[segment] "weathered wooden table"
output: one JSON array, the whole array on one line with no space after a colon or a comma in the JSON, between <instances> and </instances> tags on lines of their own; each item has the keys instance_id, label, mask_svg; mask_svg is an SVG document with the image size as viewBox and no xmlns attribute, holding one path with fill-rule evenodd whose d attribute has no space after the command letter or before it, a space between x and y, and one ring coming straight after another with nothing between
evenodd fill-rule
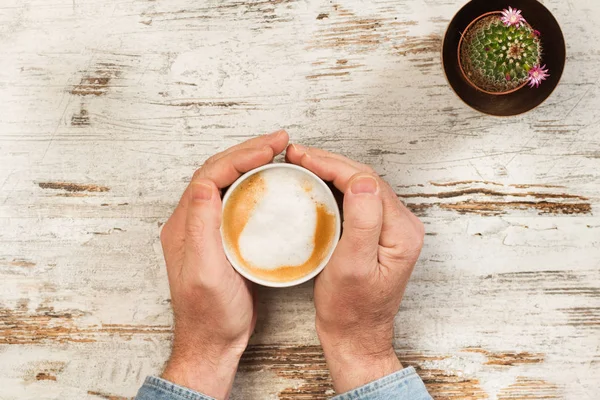
<instances>
[{"instance_id":1,"label":"weathered wooden table","mask_svg":"<svg viewBox=\"0 0 600 400\"><path fill-rule=\"evenodd\" d=\"M125 399L133 397L145 375L158 373L169 352L172 319L167 281L158 236L159 226L168 218L193 171L210 155L255 134L286 128L295 141L336 151L374 166L427 225L426 245L397 318L396 347L403 364L416 366L435 399L600 399L600 135L600 4L592 0L544 0L562 25L568 45L568 63L561 85L546 103L527 115L506 119L487 117L466 107L447 86L440 63L441 41L446 25L465 0L325 1L299 0L1 0L0 13L0 399ZM320 399L333 393L315 332L311 285L285 290L261 290L259 326L240 368L234 399Z\"/></svg>"}]
</instances>

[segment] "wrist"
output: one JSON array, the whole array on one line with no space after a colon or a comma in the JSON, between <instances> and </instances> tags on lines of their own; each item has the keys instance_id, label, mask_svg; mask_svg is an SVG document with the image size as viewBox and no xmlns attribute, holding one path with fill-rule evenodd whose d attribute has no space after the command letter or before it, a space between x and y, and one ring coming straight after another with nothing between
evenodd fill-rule
<instances>
[{"instance_id":1,"label":"wrist","mask_svg":"<svg viewBox=\"0 0 600 400\"><path fill-rule=\"evenodd\" d=\"M390 347L388 351L375 355L358 355L349 353L345 353L337 350L324 350L326 359L333 381L336 393L344 393L360 387L381 378L398 371L403 368L395 353L394 349Z\"/></svg>"},{"instance_id":2,"label":"wrist","mask_svg":"<svg viewBox=\"0 0 600 400\"><path fill-rule=\"evenodd\" d=\"M188 388L219 400L228 399L229 397L240 359L246 346L233 346L225 348L203 347L204 348L183 349L175 345L161 378L181 386Z\"/></svg>"},{"instance_id":3,"label":"wrist","mask_svg":"<svg viewBox=\"0 0 600 400\"><path fill-rule=\"evenodd\" d=\"M368 383L401 370L403 366L398 359L392 344L392 339L378 342L372 337L365 337L366 341L358 340L356 335L346 337L330 336L323 334L319 334L320 339L336 393L344 393L362 386Z\"/></svg>"}]
</instances>

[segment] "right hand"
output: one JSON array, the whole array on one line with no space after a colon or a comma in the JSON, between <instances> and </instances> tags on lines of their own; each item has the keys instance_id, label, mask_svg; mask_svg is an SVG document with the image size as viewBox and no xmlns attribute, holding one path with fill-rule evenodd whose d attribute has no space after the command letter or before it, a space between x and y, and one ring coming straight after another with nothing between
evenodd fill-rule
<instances>
[{"instance_id":1,"label":"right hand","mask_svg":"<svg viewBox=\"0 0 600 400\"><path fill-rule=\"evenodd\" d=\"M406 286L423 245L424 227L420 220L401 203L391 187L385 182L369 167L342 156L322 150L292 144L287 150L287 160L308 169L326 181L331 181L344 195L344 217L342 237L329 263L315 281L314 298L316 310L316 327L332 377L336 392L343 393L402 369L393 347L394 318L398 311Z\"/></svg>"}]
</instances>

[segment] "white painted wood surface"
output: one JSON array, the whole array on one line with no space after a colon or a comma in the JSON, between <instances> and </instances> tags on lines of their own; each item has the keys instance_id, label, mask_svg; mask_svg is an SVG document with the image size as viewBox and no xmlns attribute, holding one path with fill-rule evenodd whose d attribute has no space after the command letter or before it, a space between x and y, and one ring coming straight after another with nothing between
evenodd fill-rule
<instances>
[{"instance_id":1,"label":"white painted wood surface","mask_svg":"<svg viewBox=\"0 0 600 400\"><path fill-rule=\"evenodd\" d=\"M600 399L600 149L600 4L594 0L544 1L562 25L568 46L568 63L561 85L544 105L524 116L502 119L485 116L466 107L447 86L440 64L441 39L448 21L464 2L447 0L343 1L285 0L1 0L0 13L0 399L124 399L133 397L145 375L158 373L169 352L171 317L168 288L158 237L158 226L168 218L192 172L210 155L253 135L285 127L295 141L336 151L376 167L427 225L428 239L397 319L396 347L403 362L418 368L435 399ZM327 397L332 391L313 327L312 285L291 289L261 291L259 326L238 375L234 399L307 399Z\"/></svg>"}]
</instances>

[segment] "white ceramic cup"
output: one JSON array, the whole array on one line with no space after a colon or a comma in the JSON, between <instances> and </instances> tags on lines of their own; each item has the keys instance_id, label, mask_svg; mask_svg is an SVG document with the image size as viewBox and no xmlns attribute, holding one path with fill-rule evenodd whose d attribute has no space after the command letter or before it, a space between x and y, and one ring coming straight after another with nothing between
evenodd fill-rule
<instances>
[{"instance_id":1,"label":"white ceramic cup","mask_svg":"<svg viewBox=\"0 0 600 400\"><path fill-rule=\"evenodd\" d=\"M327 255L315 269L308 274L300 278L294 280L281 282L266 280L255 276L250 273L241 265L240 266L225 240L223 240L223 245L226 256L236 271L248 280L261 285L271 287L289 287L298 285L308 281L317 276L323 270L330 259L338 243L341 232L341 214L331 190L322 179L310 171L302 167L293 164L283 163L274 163L268 164L250 171L243 175L230 186L225 195L222 202L224 211L231 195L240 184L255 174L268 169L279 168L286 168L300 171L311 178L324 189L326 195L334 206L333 212L336 220L334 237ZM221 234L223 238L223 227L221 227Z\"/></svg>"}]
</instances>

